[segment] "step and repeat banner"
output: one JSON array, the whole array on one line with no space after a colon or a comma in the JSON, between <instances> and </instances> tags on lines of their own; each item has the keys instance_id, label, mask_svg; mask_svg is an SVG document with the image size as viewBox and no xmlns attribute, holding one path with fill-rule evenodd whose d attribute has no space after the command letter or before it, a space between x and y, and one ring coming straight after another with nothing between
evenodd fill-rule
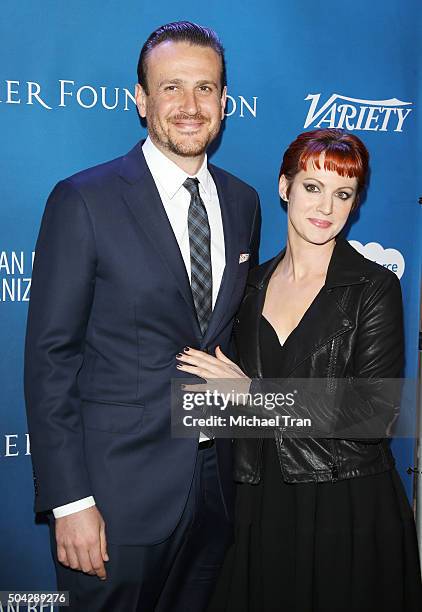
<instances>
[{"instance_id":1,"label":"step and repeat banner","mask_svg":"<svg viewBox=\"0 0 422 612\"><path fill-rule=\"evenodd\" d=\"M391 269L400 278L404 297L406 336L406 377L416 377L419 305L421 233L417 173L421 152L417 134L420 123L417 58L420 53L420 4L415 0L358 0L352 3L274 0L200 3L184 0L181 9L169 0L160 2L104 0L58 2L53 0L5 0L0 6L0 145L1 167L0 196L0 312L1 334L0 369L1 384L0 441L0 590L53 589L54 581L47 525L33 514L33 483L22 386L23 346L35 242L46 198L57 181L80 170L124 154L146 133L139 121L133 99L139 50L150 32L163 23L185 18L216 29L226 49L229 94L221 137L212 152L212 161L253 185L260 193L263 211L261 261L281 250L287 222L278 195L277 177L283 151L299 132L321 127L344 128L362 137L371 154L371 176L367 198L348 229L348 237L363 255ZM407 493L411 498L413 481L406 468L414 465L414 438L393 440L393 448Z\"/></svg>"}]
</instances>

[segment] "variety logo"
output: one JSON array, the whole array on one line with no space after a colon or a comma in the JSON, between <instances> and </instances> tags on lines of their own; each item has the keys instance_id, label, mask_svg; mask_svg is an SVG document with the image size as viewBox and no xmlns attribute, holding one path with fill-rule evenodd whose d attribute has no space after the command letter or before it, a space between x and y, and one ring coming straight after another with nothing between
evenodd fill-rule
<instances>
[{"instance_id":1,"label":"variety logo","mask_svg":"<svg viewBox=\"0 0 422 612\"><path fill-rule=\"evenodd\" d=\"M85 84L77 84L74 80L60 79L55 87L48 86L48 94L44 92L40 83L33 81L5 80L0 85L0 103L8 105L16 105L23 104L33 106L40 106L47 110L52 110L56 108L64 108L76 105L84 109L101 108L107 110L121 110L126 111L134 109L136 104L135 97L135 92L125 87L118 87L96 86ZM234 116L242 117L249 116L256 119L257 111L257 96L247 98L241 95L235 96L227 95L226 117Z\"/></svg>"},{"instance_id":2,"label":"variety logo","mask_svg":"<svg viewBox=\"0 0 422 612\"><path fill-rule=\"evenodd\" d=\"M388 248L384 249L382 245L375 242L371 242L364 245L355 240L350 240L349 243L360 253L365 257L387 268L396 274L399 279L403 276L405 268L405 261L401 252L393 248Z\"/></svg>"},{"instance_id":3,"label":"variety logo","mask_svg":"<svg viewBox=\"0 0 422 612\"><path fill-rule=\"evenodd\" d=\"M325 127L346 129L350 131L358 130L367 131L380 131L385 132L391 130L402 133L404 122L412 111L411 102L405 102L394 98L386 100L373 100L357 99L333 93L325 103L319 105L321 94L317 94L309 94L304 100L310 100L310 107L304 124L304 128L311 126L318 128Z\"/></svg>"}]
</instances>

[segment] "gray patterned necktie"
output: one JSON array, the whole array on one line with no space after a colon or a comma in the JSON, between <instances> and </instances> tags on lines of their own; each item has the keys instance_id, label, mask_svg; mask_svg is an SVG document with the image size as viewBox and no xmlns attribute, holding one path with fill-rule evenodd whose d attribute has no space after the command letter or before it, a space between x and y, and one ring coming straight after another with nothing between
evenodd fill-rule
<instances>
[{"instance_id":1,"label":"gray patterned necktie","mask_svg":"<svg viewBox=\"0 0 422 612\"><path fill-rule=\"evenodd\" d=\"M212 278L211 255L211 238L207 212L199 193L199 181L195 178L187 178L183 185L191 195L191 199L188 214L188 228L190 248L191 270L191 286L193 298L201 331L204 336L212 313Z\"/></svg>"}]
</instances>

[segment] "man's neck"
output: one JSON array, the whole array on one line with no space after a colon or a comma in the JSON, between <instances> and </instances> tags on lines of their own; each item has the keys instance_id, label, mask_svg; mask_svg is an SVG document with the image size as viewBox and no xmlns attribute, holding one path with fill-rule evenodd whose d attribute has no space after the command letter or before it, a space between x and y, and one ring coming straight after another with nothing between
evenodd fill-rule
<instances>
[{"instance_id":1,"label":"man's neck","mask_svg":"<svg viewBox=\"0 0 422 612\"><path fill-rule=\"evenodd\" d=\"M151 138L151 134L149 137L156 148L164 155L190 176L194 176L200 169L204 161L205 153L198 156L190 157L181 156L174 153L168 149L164 147Z\"/></svg>"}]
</instances>

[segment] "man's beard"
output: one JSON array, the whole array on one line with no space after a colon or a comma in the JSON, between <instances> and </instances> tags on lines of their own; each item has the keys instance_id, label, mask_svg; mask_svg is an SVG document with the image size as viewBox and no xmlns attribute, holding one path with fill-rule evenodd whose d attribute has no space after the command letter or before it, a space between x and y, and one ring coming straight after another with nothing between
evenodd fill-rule
<instances>
[{"instance_id":1,"label":"man's beard","mask_svg":"<svg viewBox=\"0 0 422 612\"><path fill-rule=\"evenodd\" d=\"M219 129L219 124L205 134L200 136L194 136L179 140L168 133L164 133L162 129L157 128L156 122L152 121L148 123L148 130L153 140L157 141L160 145L172 153L181 157L196 157L205 153L208 146L213 139L217 136ZM172 118L173 121L178 120L183 120L202 121L208 124L208 119L199 113L193 116L178 115Z\"/></svg>"}]
</instances>

